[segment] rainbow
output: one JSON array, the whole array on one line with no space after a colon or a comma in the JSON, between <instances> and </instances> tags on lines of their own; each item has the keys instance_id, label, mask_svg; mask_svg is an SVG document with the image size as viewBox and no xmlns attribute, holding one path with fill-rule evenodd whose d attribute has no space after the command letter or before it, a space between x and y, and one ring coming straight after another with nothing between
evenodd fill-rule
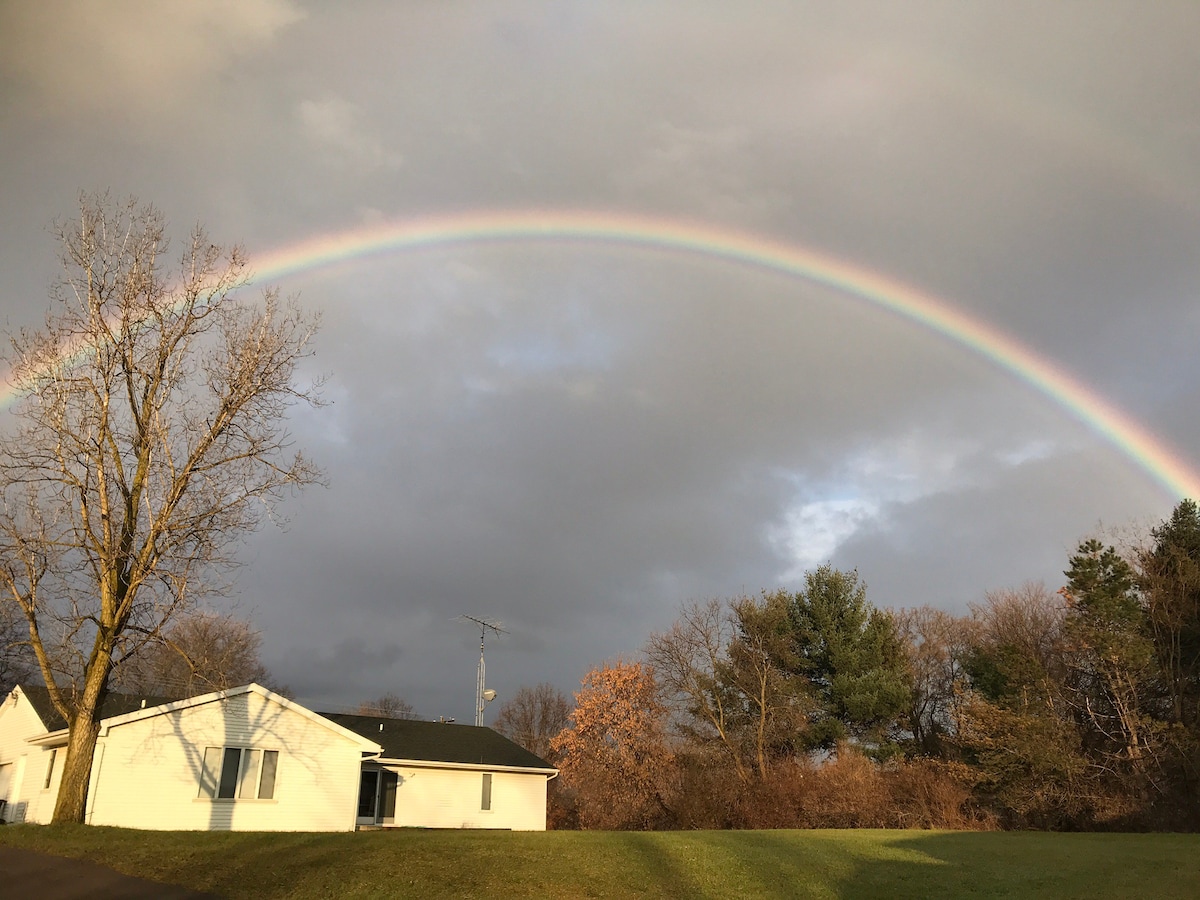
<instances>
[{"instance_id":1,"label":"rainbow","mask_svg":"<svg viewBox=\"0 0 1200 900\"><path fill-rule=\"evenodd\" d=\"M622 213L587 211L471 211L367 226L319 236L261 254L255 268L255 280L271 281L336 264L396 252L474 243L582 243L646 249L692 255L796 277L837 290L921 326L977 354L1045 396L1104 438L1175 497L1200 497L1200 475L1184 458L1125 412L1043 356L984 320L965 314L948 303L894 279L804 247L748 232L674 219ZM12 404L11 388L0 392L0 407Z\"/></svg>"}]
</instances>

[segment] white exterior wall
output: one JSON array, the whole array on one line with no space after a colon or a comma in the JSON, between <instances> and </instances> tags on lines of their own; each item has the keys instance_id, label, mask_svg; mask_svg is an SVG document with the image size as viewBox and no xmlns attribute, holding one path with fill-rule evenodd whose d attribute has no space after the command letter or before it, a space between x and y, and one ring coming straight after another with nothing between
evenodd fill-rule
<instances>
[{"instance_id":1,"label":"white exterior wall","mask_svg":"<svg viewBox=\"0 0 1200 900\"><path fill-rule=\"evenodd\" d=\"M492 771L491 811L481 810L483 770L466 770L384 765L399 774L394 825L408 827L546 830L546 775Z\"/></svg>"},{"instance_id":2,"label":"white exterior wall","mask_svg":"<svg viewBox=\"0 0 1200 900\"><path fill-rule=\"evenodd\" d=\"M7 795L0 798L7 801L5 817L8 821L22 821L34 823L48 823L51 819L61 774L65 748L60 748L55 758L55 768L49 790L44 789L46 771L51 759L51 751L27 743L27 739L45 734L46 728L18 687L15 691L16 703L11 693L0 705L0 765L10 764Z\"/></svg>"},{"instance_id":3,"label":"white exterior wall","mask_svg":"<svg viewBox=\"0 0 1200 900\"><path fill-rule=\"evenodd\" d=\"M49 788L44 788L47 770L51 763L52 750L30 746L26 762L22 790L23 798L27 803L25 822L47 824L51 822L62 775L66 751L66 746L58 748L53 760L53 770Z\"/></svg>"},{"instance_id":4,"label":"white exterior wall","mask_svg":"<svg viewBox=\"0 0 1200 900\"><path fill-rule=\"evenodd\" d=\"M160 830L221 830L318 831L354 830L362 747L354 740L256 693L248 692L229 698L113 726L100 738L89 803L88 823ZM279 751L274 798L221 800L200 796L200 778L206 747L236 747Z\"/></svg>"}]
</instances>

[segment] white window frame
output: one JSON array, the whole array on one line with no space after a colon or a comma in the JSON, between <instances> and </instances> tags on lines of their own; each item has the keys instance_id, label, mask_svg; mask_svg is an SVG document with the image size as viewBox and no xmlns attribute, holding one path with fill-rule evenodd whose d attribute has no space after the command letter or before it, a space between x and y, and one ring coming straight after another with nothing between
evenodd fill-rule
<instances>
[{"instance_id":1,"label":"white window frame","mask_svg":"<svg viewBox=\"0 0 1200 900\"><path fill-rule=\"evenodd\" d=\"M213 747L206 747L202 761L198 799L224 803L239 801L273 801L278 788L280 750L257 747L235 746ZM232 753L236 753L236 768L230 773L226 771L226 765L233 761ZM226 797L221 795L226 789L230 792ZM268 772L269 778L263 779Z\"/></svg>"},{"instance_id":2,"label":"white window frame","mask_svg":"<svg viewBox=\"0 0 1200 900\"><path fill-rule=\"evenodd\" d=\"M493 794L494 784L493 773L482 773L481 788L481 811L490 813L493 809Z\"/></svg>"},{"instance_id":3,"label":"white window frame","mask_svg":"<svg viewBox=\"0 0 1200 900\"><path fill-rule=\"evenodd\" d=\"M50 789L54 773L58 750L58 748L51 748L46 773L42 790L47 791Z\"/></svg>"}]
</instances>

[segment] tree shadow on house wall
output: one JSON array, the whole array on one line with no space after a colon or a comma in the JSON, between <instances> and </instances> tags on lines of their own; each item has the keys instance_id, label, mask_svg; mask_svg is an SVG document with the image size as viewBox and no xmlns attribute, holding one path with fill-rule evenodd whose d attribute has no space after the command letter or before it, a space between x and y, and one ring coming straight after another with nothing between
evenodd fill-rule
<instances>
[{"instance_id":1,"label":"tree shadow on house wall","mask_svg":"<svg viewBox=\"0 0 1200 900\"><path fill-rule=\"evenodd\" d=\"M252 692L210 700L221 712L222 735L198 739L193 717L206 714L208 703L157 716L137 750L144 761L161 760L160 765L177 765L172 751L182 751L187 775L172 784L172 795L160 799L167 804L208 802L207 831L228 831L235 827L239 804L275 803L280 792L289 789L288 776L299 768L309 772L309 784L301 785L292 777L290 788L316 791L307 800L319 808L345 805L346 828L352 828L354 809L327 779L321 779L324 746L305 746L304 742L287 738L287 729L274 727L291 712L281 704ZM222 799L214 798L228 760L225 755L226 748L257 751L253 758L239 756L232 778L234 796ZM275 753L272 798L261 800L259 794L264 783L268 751ZM240 769L246 759L252 759L251 784L244 785ZM266 740L248 741L246 735L269 734ZM290 827L303 828L304 822L292 822ZM196 827L181 823L179 827ZM146 798L153 804L157 798ZM354 775L357 784L357 766Z\"/></svg>"}]
</instances>

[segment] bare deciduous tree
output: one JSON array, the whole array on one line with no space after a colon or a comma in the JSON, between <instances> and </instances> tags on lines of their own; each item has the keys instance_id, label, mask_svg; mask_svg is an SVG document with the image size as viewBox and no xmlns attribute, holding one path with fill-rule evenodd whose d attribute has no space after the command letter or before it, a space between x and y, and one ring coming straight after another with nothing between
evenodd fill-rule
<instances>
[{"instance_id":1,"label":"bare deciduous tree","mask_svg":"<svg viewBox=\"0 0 1200 900\"><path fill-rule=\"evenodd\" d=\"M36 668L36 664L28 645L28 635L24 620L16 606L0 602L0 696L6 695L15 685L26 682Z\"/></svg>"},{"instance_id":2,"label":"bare deciduous tree","mask_svg":"<svg viewBox=\"0 0 1200 900\"><path fill-rule=\"evenodd\" d=\"M944 741L955 732L962 697L967 685L964 661L972 645L974 621L966 617L956 617L945 611L927 605L893 612L894 617L906 654L911 693L907 714L907 726L912 735L916 751L924 755L939 756L945 752Z\"/></svg>"},{"instance_id":3,"label":"bare deciduous tree","mask_svg":"<svg viewBox=\"0 0 1200 900\"><path fill-rule=\"evenodd\" d=\"M260 657L262 634L249 622L231 615L192 609L168 625L157 640L147 644L137 654L124 658L113 674L113 683L120 691L171 697L188 697L216 690L224 690L253 682L287 693L286 689L274 684Z\"/></svg>"},{"instance_id":4,"label":"bare deciduous tree","mask_svg":"<svg viewBox=\"0 0 1200 900\"><path fill-rule=\"evenodd\" d=\"M764 779L773 758L795 754L811 703L801 679L790 677L780 664L790 659L788 612L785 595L777 591L757 599L749 597L685 604L671 630L650 636L645 652L667 697L680 713L678 728L692 745L715 747L730 761L739 780L745 782L753 773Z\"/></svg>"},{"instance_id":5,"label":"bare deciduous tree","mask_svg":"<svg viewBox=\"0 0 1200 900\"><path fill-rule=\"evenodd\" d=\"M730 697L721 677L728 666L728 645L734 634L734 625L727 604L715 598L704 602L688 602L682 606L679 616L668 631L651 634L644 650L668 701L679 712L677 726L684 735L700 743L718 742L729 755L740 778L747 777L734 731L738 698Z\"/></svg>"},{"instance_id":6,"label":"bare deciduous tree","mask_svg":"<svg viewBox=\"0 0 1200 900\"><path fill-rule=\"evenodd\" d=\"M532 688L523 685L512 698L503 704L493 725L494 729L543 759L550 760L552 756L551 740L568 726L572 708L570 702L564 694L549 683L543 682Z\"/></svg>"},{"instance_id":7,"label":"bare deciduous tree","mask_svg":"<svg viewBox=\"0 0 1200 900\"><path fill-rule=\"evenodd\" d=\"M972 679L977 690L981 688L995 696L1012 695L1007 698L1027 705L1035 701L1051 707L1062 702L1063 687L1067 678L1068 663L1063 632L1066 606L1060 596L1048 590L1044 584L1030 582L1016 589L1006 589L986 592L984 604L970 604L975 640Z\"/></svg>"},{"instance_id":8,"label":"bare deciduous tree","mask_svg":"<svg viewBox=\"0 0 1200 900\"><path fill-rule=\"evenodd\" d=\"M133 201L118 206L105 197L83 197L79 218L58 228L64 272L44 327L13 336L10 380L17 398L12 426L0 441L0 590L23 614L34 654L55 706L69 723L69 738L54 822L82 822L101 709L114 666L163 634L167 625L205 590L204 574L232 564L237 541L258 525L288 490L318 480L319 471L292 447L284 416L294 402L317 403L316 384L297 386L297 367L308 354L316 320L268 290L261 305L245 301L239 291L250 279L241 250L224 250L195 228L172 277L164 271L167 246L162 215Z\"/></svg>"},{"instance_id":9,"label":"bare deciduous tree","mask_svg":"<svg viewBox=\"0 0 1200 900\"><path fill-rule=\"evenodd\" d=\"M375 699L362 702L357 709L358 715L377 716L384 718L405 719L414 719L418 717L412 705L402 697L392 692L388 692Z\"/></svg>"}]
</instances>

